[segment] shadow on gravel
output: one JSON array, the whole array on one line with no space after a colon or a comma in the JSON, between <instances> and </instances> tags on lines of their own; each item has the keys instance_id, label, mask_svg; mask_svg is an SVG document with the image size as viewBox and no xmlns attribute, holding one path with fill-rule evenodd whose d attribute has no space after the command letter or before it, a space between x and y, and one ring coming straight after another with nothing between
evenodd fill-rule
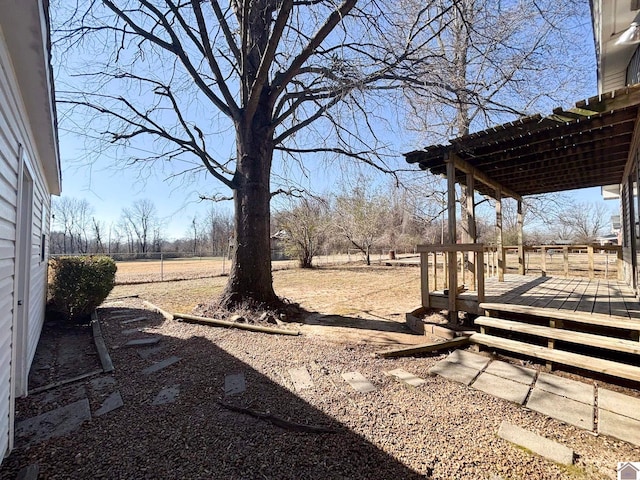
<instances>
[{"instance_id":1,"label":"shadow on gravel","mask_svg":"<svg viewBox=\"0 0 640 480\"><path fill-rule=\"evenodd\" d=\"M139 336L155 335L161 339L152 354L145 355L123 345L133 337L122 335L117 320L110 320L103 309L99 314L104 320L103 331L116 369L114 386L122 395L125 406L99 417L94 414L104 396L97 398L89 382L84 382L94 417L75 432L25 449L14 451L2 464L0 479L14 478L19 470L29 464L38 464L42 478L181 479L410 479L423 477L342 424L203 337L183 339L155 334L149 328ZM221 406L219 402L276 416L289 422L326 428L336 433L309 433L297 431ZM243 374L246 381L246 392L224 397L225 375ZM159 392L172 386L180 388L175 403L152 405ZM151 374L144 374L142 370L171 356L181 357L179 362ZM260 342L263 334L229 333L247 336L246 350L250 354L252 342ZM136 315L149 316L152 325L161 321L159 316L148 311L131 309ZM283 342L291 341L291 348L299 348L295 337L282 337ZM29 398L22 401L36 402L38 398Z\"/></svg>"}]
</instances>

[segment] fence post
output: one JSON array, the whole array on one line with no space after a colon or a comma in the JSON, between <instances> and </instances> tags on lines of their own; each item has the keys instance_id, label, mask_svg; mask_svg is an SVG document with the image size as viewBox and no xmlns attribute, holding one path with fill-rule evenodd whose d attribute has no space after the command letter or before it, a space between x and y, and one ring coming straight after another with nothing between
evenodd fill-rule
<instances>
[{"instance_id":1,"label":"fence post","mask_svg":"<svg viewBox=\"0 0 640 480\"><path fill-rule=\"evenodd\" d=\"M542 277L546 277L547 270L546 267L546 248L545 246L541 246L541 275Z\"/></svg>"},{"instance_id":2,"label":"fence post","mask_svg":"<svg viewBox=\"0 0 640 480\"><path fill-rule=\"evenodd\" d=\"M588 258L589 278L593 279L595 275L594 272L594 248L592 244L587 246Z\"/></svg>"},{"instance_id":3,"label":"fence post","mask_svg":"<svg viewBox=\"0 0 640 480\"><path fill-rule=\"evenodd\" d=\"M161 271L161 283L163 280L163 254L161 251L160 256L161 264L160 262Z\"/></svg>"}]
</instances>

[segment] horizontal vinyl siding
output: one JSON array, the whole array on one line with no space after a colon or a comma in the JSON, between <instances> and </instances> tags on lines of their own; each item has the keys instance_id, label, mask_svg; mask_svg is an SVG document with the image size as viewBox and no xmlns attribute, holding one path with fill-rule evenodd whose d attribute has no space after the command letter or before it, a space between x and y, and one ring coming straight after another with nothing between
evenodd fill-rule
<instances>
[{"instance_id":1,"label":"horizontal vinyl siding","mask_svg":"<svg viewBox=\"0 0 640 480\"><path fill-rule=\"evenodd\" d=\"M6 453L11 443L9 439L12 413L11 394L12 382L11 375L13 320L16 250L16 229L19 220L17 216L20 146L23 146L23 157L27 162L27 168L33 180L32 220L31 238L26 239L31 249L25 272L30 276L26 316L28 320L26 335L26 350L20 358L29 366L34 356L44 319L46 279L46 261L40 259L42 233L49 235L50 193L44 179L44 169L36 149L35 136L40 132L34 131L27 117L23 101L30 93L21 91L0 29L0 458Z\"/></svg>"}]
</instances>

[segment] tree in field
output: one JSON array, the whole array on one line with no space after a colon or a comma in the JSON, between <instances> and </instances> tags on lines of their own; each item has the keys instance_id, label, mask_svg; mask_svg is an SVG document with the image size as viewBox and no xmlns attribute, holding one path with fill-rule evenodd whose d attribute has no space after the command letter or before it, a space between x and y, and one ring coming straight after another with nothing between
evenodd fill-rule
<instances>
[{"instance_id":1,"label":"tree in field","mask_svg":"<svg viewBox=\"0 0 640 480\"><path fill-rule=\"evenodd\" d=\"M332 215L338 232L342 236L348 241L350 246L361 252L367 265L370 265L371 250L376 241L384 235L391 213L391 205L388 197L378 192L372 191L366 179L360 178L352 188L343 188L342 192L336 196Z\"/></svg>"},{"instance_id":2,"label":"tree in field","mask_svg":"<svg viewBox=\"0 0 640 480\"><path fill-rule=\"evenodd\" d=\"M570 232L572 241L579 243L593 243L611 221L611 212L601 203L572 202L572 203L565 205L564 209L558 213L556 220L556 224L566 231Z\"/></svg>"},{"instance_id":3,"label":"tree in field","mask_svg":"<svg viewBox=\"0 0 640 480\"><path fill-rule=\"evenodd\" d=\"M318 253L327 235L330 224L328 213L328 202L322 198L305 197L296 201L292 201L288 208L279 210L274 216L276 227L286 233L283 239L286 252L296 257L301 268L312 268L313 257Z\"/></svg>"},{"instance_id":4,"label":"tree in field","mask_svg":"<svg viewBox=\"0 0 640 480\"><path fill-rule=\"evenodd\" d=\"M121 224L124 228L131 246L135 243L136 247L136 252L146 254L157 240L156 239L159 235L159 222L155 205L148 199L141 200L136 200L130 208L123 208L121 216Z\"/></svg>"},{"instance_id":5,"label":"tree in field","mask_svg":"<svg viewBox=\"0 0 640 480\"><path fill-rule=\"evenodd\" d=\"M158 152L145 157L129 156L131 164L159 166L159 162L172 162L193 173L199 167L233 192L235 245L232 269L220 303L229 307L243 300L271 303L278 301L272 286L269 234L272 169L274 161L284 157L302 165L302 154L335 154L388 171L388 167L377 153L383 145L373 127L385 122L381 94L411 84L422 83L421 75L431 66L422 49L433 37L427 24L454 8L449 4L433 15L431 0L413 14L408 25L396 2L384 0L231 0L227 2L216 0L90 0L78 3L68 20L60 22L55 43L64 59L70 85L57 94L66 117L82 110L94 116L93 129L122 148L139 146L144 139L152 140ZM217 148L228 135L234 136L233 154L219 154Z\"/></svg>"}]
</instances>

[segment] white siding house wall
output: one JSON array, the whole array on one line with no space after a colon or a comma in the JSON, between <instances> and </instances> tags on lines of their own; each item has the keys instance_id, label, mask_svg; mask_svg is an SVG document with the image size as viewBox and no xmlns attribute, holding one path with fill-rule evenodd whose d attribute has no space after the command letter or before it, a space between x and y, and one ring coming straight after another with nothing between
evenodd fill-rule
<instances>
[{"instance_id":1,"label":"white siding house wall","mask_svg":"<svg viewBox=\"0 0 640 480\"><path fill-rule=\"evenodd\" d=\"M11 0L0 3L0 461L13 447L14 399L27 394L27 381L29 369L34 357L43 324L46 299L49 223L51 193L59 193L60 179L48 53L48 28L46 24L47 0Z\"/></svg>"}]
</instances>

